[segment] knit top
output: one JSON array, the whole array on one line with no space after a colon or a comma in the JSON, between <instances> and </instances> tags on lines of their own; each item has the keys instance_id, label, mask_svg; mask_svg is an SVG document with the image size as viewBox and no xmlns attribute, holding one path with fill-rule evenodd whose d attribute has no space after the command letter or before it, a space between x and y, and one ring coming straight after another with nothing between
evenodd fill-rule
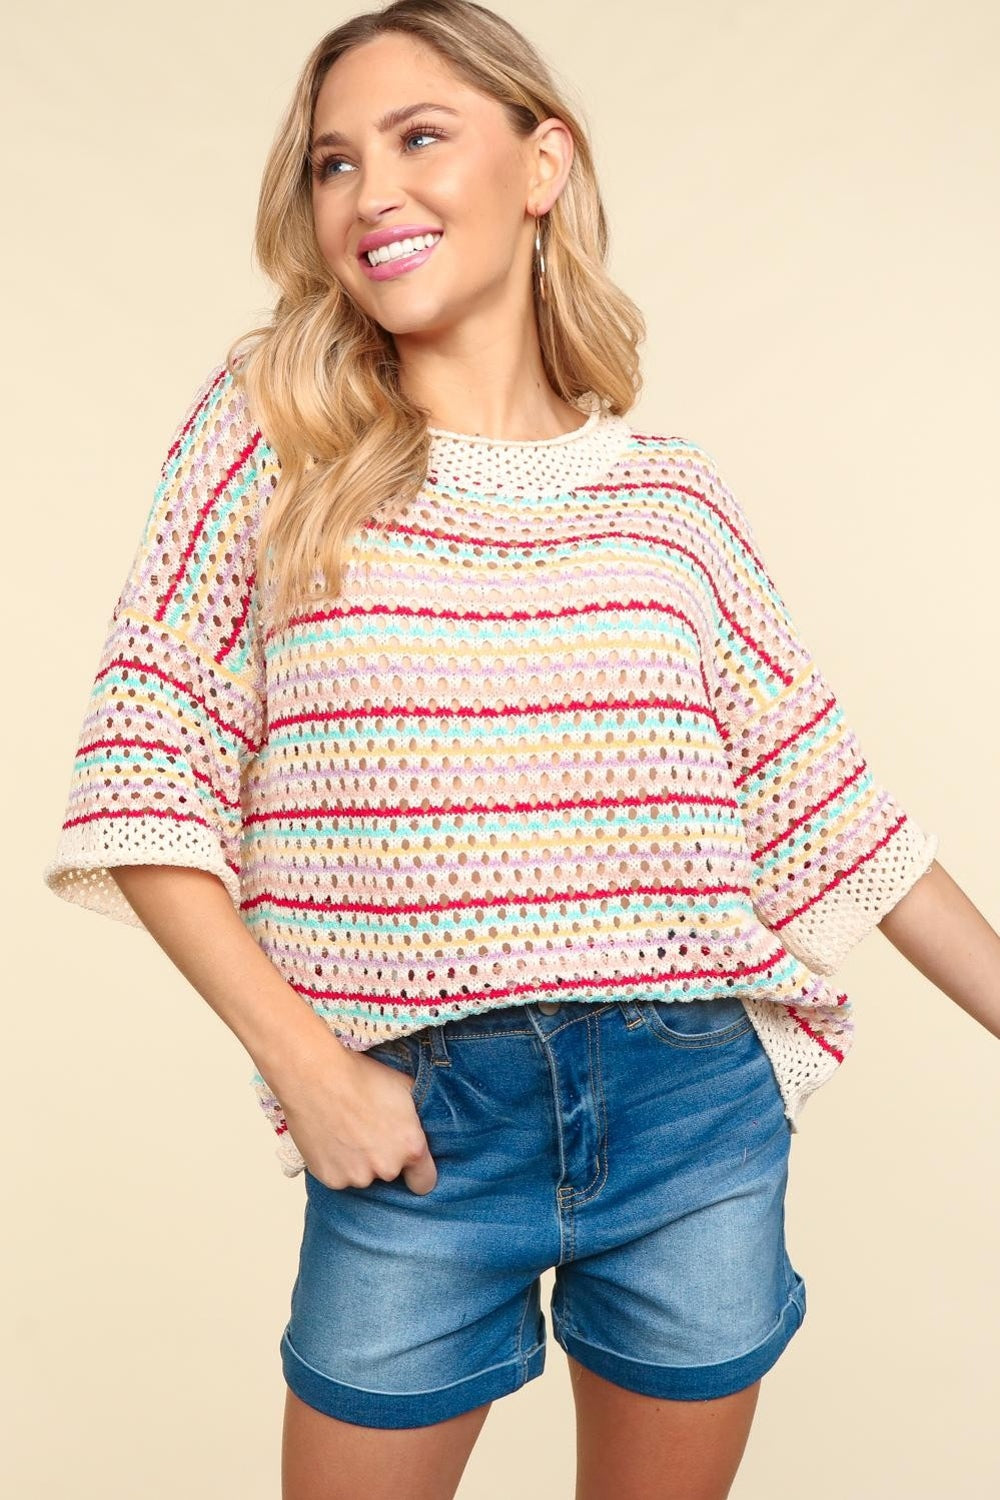
<instances>
[{"instance_id":1,"label":"knit top","mask_svg":"<svg viewBox=\"0 0 1000 1500\"><path fill-rule=\"evenodd\" d=\"M418 494L389 520L359 528L338 598L304 609L276 629L256 577L255 535L280 471L277 456L255 424L240 380L216 364L192 398L170 441L130 568L108 623L71 770L65 816L43 879L56 895L134 926L143 925L108 872L113 866L146 863L204 868L219 877L248 929L301 999L353 1050L493 1007L547 1000L740 998L771 1061L793 1132L804 1101L838 1069L854 1037L851 999L827 982L847 953L931 866L937 845L874 776L833 691L795 626L761 556L749 519L705 449L681 437L636 431L592 394L581 403L584 425L546 441L502 441L430 429L431 459ZM277 1097L257 1070L249 1080L275 1133L278 1164L289 1177L304 1169Z\"/></svg>"}]
</instances>

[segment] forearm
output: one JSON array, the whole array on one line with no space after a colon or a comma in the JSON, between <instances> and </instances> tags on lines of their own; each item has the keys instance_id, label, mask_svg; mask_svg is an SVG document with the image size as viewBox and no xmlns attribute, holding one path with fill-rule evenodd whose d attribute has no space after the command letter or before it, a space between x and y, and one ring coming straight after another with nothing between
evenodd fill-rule
<instances>
[{"instance_id":1,"label":"forearm","mask_svg":"<svg viewBox=\"0 0 1000 1500\"><path fill-rule=\"evenodd\" d=\"M884 935L921 973L993 1034L1000 1038L1000 936L936 859L931 867L877 925Z\"/></svg>"},{"instance_id":2,"label":"forearm","mask_svg":"<svg viewBox=\"0 0 1000 1500\"><path fill-rule=\"evenodd\" d=\"M134 865L113 868L111 872L126 898L160 946L208 1004L239 1039L274 1090L321 1055L326 1067L331 1057L348 1059L348 1051L335 1039L327 1025L291 987L257 943L235 909L221 881L208 871L161 865Z\"/></svg>"}]
</instances>

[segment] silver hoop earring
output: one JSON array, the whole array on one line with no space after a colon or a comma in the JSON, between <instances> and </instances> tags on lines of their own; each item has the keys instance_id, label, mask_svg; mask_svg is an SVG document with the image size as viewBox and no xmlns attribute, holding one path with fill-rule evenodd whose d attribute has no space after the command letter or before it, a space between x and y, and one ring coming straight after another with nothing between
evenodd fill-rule
<instances>
[{"instance_id":1,"label":"silver hoop earring","mask_svg":"<svg viewBox=\"0 0 1000 1500\"><path fill-rule=\"evenodd\" d=\"M544 303L547 301L546 291L545 264L544 254L542 248L539 216L536 216L535 247L536 262L540 300Z\"/></svg>"}]
</instances>

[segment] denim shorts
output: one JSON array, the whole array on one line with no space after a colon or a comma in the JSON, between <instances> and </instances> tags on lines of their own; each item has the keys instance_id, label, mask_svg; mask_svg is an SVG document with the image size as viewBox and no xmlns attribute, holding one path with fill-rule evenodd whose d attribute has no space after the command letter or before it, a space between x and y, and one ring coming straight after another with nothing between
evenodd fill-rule
<instances>
[{"instance_id":1,"label":"denim shorts","mask_svg":"<svg viewBox=\"0 0 1000 1500\"><path fill-rule=\"evenodd\" d=\"M542 1373L547 1345L539 1276L554 1267L550 1315L554 1340L590 1370L630 1390L658 1397L698 1400L729 1394L756 1381L774 1364L806 1315L805 1285L786 1252L784 1206L791 1133L772 1065L738 996L687 1001L542 1002L502 1007L422 1029L368 1049L370 1055L413 1076L413 1101L439 1175L429 1194L414 1194L402 1176L363 1187L329 1188L306 1169L303 1237L280 1353L285 1382L308 1406L355 1424L391 1428L435 1424L511 1392Z\"/></svg>"}]
</instances>

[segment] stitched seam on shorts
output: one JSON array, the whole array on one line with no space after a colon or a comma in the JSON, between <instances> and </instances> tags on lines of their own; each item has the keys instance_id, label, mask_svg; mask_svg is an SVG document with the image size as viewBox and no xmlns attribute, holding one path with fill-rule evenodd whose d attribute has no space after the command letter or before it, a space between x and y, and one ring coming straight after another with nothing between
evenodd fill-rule
<instances>
[{"instance_id":1,"label":"stitched seam on shorts","mask_svg":"<svg viewBox=\"0 0 1000 1500\"><path fill-rule=\"evenodd\" d=\"M651 1013L651 1019L660 1020L660 1024L665 1028L663 1032L650 1023L648 1028L657 1039L680 1050L700 1050L725 1045L737 1039L753 1028L748 1016L741 1021L733 1022L730 1027L720 1029L707 1035L704 1039L699 1040L696 1033L685 1034L681 1032L665 1035L667 1028L660 1018Z\"/></svg>"},{"instance_id":2,"label":"stitched seam on shorts","mask_svg":"<svg viewBox=\"0 0 1000 1500\"><path fill-rule=\"evenodd\" d=\"M570 1293L570 1284L566 1278L559 1278L561 1297L562 1312L558 1321L563 1332L568 1332L582 1339L583 1335L576 1324L571 1304ZM556 1316L553 1312L553 1331L555 1331Z\"/></svg>"},{"instance_id":3,"label":"stitched seam on shorts","mask_svg":"<svg viewBox=\"0 0 1000 1500\"><path fill-rule=\"evenodd\" d=\"M576 1206L592 1201L599 1193L606 1183L608 1172L607 1131L607 1114L600 1051L600 1027L588 1027L588 1059L591 1063L590 1071L592 1078L596 1077L597 1091L599 1136L597 1169L594 1177L586 1187L579 1190L573 1190L573 1201ZM596 1069L591 1064L595 1052L597 1060Z\"/></svg>"},{"instance_id":4,"label":"stitched seam on shorts","mask_svg":"<svg viewBox=\"0 0 1000 1500\"><path fill-rule=\"evenodd\" d=\"M705 1362L695 1365L662 1366L653 1361L638 1360L633 1356L595 1342L581 1334L577 1328L563 1318L563 1327L590 1347L637 1364L656 1369L662 1368L681 1371L701 1371L747 1358L772 1340L782 1327L791 1311L801 1320L799 1300L791 1295L786 1298L775 1321L764 1336L751 1347L731 1356L725 1360Z\"/></svg>"},{"instance_id":5,"label":"stitched seam on shorts","mask_svg":"<svg viewBox=\"0 0 1000 1500\"><path fill-rule=\"evenodd\" d=\"M529 1355L523 1348L523 1340L525 1323L531 1303L532 1290L529 1286L525 1298L519 1325L517 1341L518 1356L522 1367L522 1375L526 1373L526 1366Z\"/></svg>"},{"instance_id":6,"label":"stitched seam on shorts","mask_svg":"<svg viewBox=\"0 0 1000 1500\"><path fill-rule=\"evenodd\" d=\"M430 1090L434 1075L434 1061L429 1052L423 1043L418 1043L418 1051L416 1067L414 1071L414 1085L411 1097L416 1110L423 1105ZM421 1075L423 1071L425 1075L421 1088Z\"/></svg>"},{"instance_id":7,"label":"stitched seam on shorts","mask_svg":"<svg viewBox=\"0 0 1000 1500\"><path fill-rule=\"evenodd\" d=\"M522 1364L521 1356L498 1362L474 1373L444 1385L413 1392L397 1392L352 1385L342 1381L310 1364L295 1347L286 1330L283 1336L289 1348L302 1365L324 1380L336 1385L345 1386L348 1390L400 1399L411 1399L415 1396L432 1395L478 1379L482 1376L504 1368L512 1364ZM536 1345L534 1349L528 1351L528 1359L540 1347Z\"/></svg>"},{"instance_id":8,"label":"stitched seam on shorts","mask_svg":"<svg viewBox=\"0 0 1000 1500\"><path fill-rule=\"evenodd\" d=\"M449 1029L447 1040L474 1040L512 1036L532 1036L536 1034L532 1028L523 1029L519 1028L507 1028L500 1030L490 1030L478 1029L474 1031L463 1032Z\"/></svg>"},{"instance_id":9,"label":"stitched seam on shorts","mask_svg":"<svg viewBox=\"0 0 1000 1500\"><path fill-rule=\"evenodd\" d=\"M561 1246L565 1245L569 1247L565 1255L561 1254L559 1263L570 1262L575 1259L576 1237L576 1224L574 1212L574 1199L570 1190L565 1197L560 1196L558 1203L558 1214L560 1226ZM563 1232L564 1221L566 1233L564 1239Z\"/></svg>"},{"instance_id":10,"label":"stitched seam on shorts","mask_svg":"<svg viewBox=\"0 0 1000 1500\"><path fill-rule=\"evenodd\" d=\"M449 1039L477 1040L481 1038L491 1038L511 1036L533 1036L537 1034L534 1028L508 1027L495 1030L477 1027L473 1030L456 1029L457 1022L447 1022ZM612 1002L585 1002L596 1016L621 1005L618 1001ZM555 1035L566 1026L589 1019L588 1014L581 1014L562 1022L556 1027L545 1035Z\"/></svg>"}]
</instances>

